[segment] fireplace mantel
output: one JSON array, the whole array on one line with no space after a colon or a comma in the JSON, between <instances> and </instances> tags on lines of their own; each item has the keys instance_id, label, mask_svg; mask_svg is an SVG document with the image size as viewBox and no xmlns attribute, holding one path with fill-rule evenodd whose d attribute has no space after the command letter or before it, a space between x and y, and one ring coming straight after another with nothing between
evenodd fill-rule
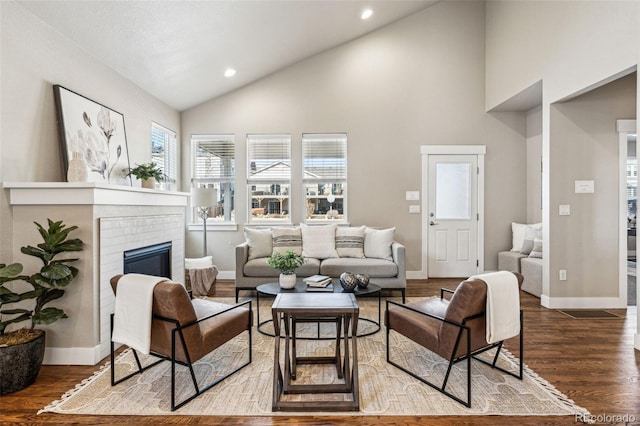
<instances>
[{"instance_id":1,"label":"fireplace mantel","mask_svg":"<svg viewBox=\"0 0 640 426\"><path fill-rule=\"evenodd\" d=\"M38 233L34 223L46 224L47 219L63 221L68 226L78 226L72 237L84 241L84 250L73 254L78 260L74 265L79 271L72 285L67 288L67 294L53 305L64 310L70 317L44 327L47 331L47 342L44 364L96 365L109 354L110 333L109 320L114 308L114 296L109 283L110 278L123 272L123 251L171 241L171 279L178 282L184 282L185 218L190 193L167 191L94 183L36 182L4 182L3 187L11 205L12 261L23 263L28 270L39 267L36 260L20 252L20 248L38 241Z\"/></svg>"},{"instance_id":2,"label":"fireplace mantel","mask_svg":"<svg viewBox=\"0 0 640 426\"><path fill-rule=\"evenodd\" d=\"M136 205L159 206L186 206L190 194L185 192L161 191L152 189L95 183L38 182L23 182L15 183L10 182L2 184L4 188L9 190L9 201L11 205Z\"/></svg>"}]
</instances>

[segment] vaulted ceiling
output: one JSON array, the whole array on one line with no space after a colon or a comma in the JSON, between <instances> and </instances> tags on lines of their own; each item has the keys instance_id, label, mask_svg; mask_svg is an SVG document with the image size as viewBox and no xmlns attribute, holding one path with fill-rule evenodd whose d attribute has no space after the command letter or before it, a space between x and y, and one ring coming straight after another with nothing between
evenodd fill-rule
<instances>
[{"instance_id":1,"label":"vaulted ceiling","mask_svg":"<svg viewBox=\"0 0 640 426\"><path fill-rule=\"evenodd\" d=\"M373 0L369 1L307 0L265 0L243 1L222 0L186 1L171 0L163 1L61 0L45 1L19 0L21 5L76 44L88 54L175 109L181 111L238 88L304 59L354 39L438 2L430 0ZM368 7L374 12L369 19L364 20L359 16ZM233 77L225 77L224 73L230 67L237 71Z\"/></svg>"}]
</instances>

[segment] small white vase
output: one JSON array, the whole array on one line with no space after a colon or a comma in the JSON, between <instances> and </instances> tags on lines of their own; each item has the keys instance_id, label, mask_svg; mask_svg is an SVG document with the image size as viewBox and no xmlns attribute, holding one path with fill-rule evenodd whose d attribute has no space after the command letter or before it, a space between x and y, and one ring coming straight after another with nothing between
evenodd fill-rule
<instances>
[{"instance_id":1,"label":"small white vase","mask_svg":"<svg viewBox=\"0 0 640 426\"><path fill-rule=\"evenodd\" d=\"M143 179L141 183L141 186L144 188L151 189L155 189L155 179L153 178L149 178L151 179Z\"/></svg>"},{"instance_id":2,"label":"small white vase","mask_svg":"<svg viewBox=\"0 0 640 426\"><path fill-rule=\"evenodd\" d=\"M291 289L295 287L297 278L295 274L285 274L281 273L279 277L279 283L281 288L286 289Z\"/></svg>"},{"instance_id":3,"label":"small white vase","mask_svg":"<svg viewBox=\"0 0 640 426\"><path fill-rule=\"evenodd\" d=\"M81 152L72 152L72 159L69 161L67 173L67 182L86 182L88 178L87 165L83 157Z\"/></svg>"}]
</instances>

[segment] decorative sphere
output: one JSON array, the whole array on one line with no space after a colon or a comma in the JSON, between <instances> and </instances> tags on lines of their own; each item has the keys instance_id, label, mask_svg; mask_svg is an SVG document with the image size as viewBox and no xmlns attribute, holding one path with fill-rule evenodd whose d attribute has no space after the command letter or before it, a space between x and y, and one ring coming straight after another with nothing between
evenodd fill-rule
<instances>
[{"instance_id":1,"label":"decorative sphere","mask_svg":"<svg viewBox=\"0 0 640 426\"><path fill-rule=\"evenodd\" d=\"M357 282L357 286L364 289L368 286L369 282L369 276L365 274L356 274L355 277Z\"/></svg>"},{"instance_id":2,"label":"decorative sphere","mask_svg":"<svg viewBox=\"0 0 640 426\"><path fill-rule=\"evenodd\" d=\"M340 283L343 288L345 292L353 292L357 285L357 280L354 274L350 272L343 272L340 276Z\"/></svg>"}]
</instances>

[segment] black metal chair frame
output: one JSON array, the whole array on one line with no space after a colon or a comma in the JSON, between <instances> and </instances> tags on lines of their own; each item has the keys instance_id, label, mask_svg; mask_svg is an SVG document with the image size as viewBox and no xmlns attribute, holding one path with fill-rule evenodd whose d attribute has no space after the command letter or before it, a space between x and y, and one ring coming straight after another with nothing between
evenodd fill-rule
<instances>
[{"instance_id":1,"label":"black metal chair frame","mask_svg":"<svg viewBox=\"0 0 640 426\"><path fill-rule=\"evenodd\" d=\"M172 329L171 348L171 357L153 352L149 354L161 359L159 359L143 367L136 350L131 348L139 370L117 380L115 378L115 345L112 339L110 345L111 377L111 385L114 386L138 374L140 374L166 360L171 361L171 411L175 411L203 393L248 365L252 362L252 328L253 322L251 301L246 301L219 312L189 323L182 325L177 320L164 317L154 314L152 318L172 323L176 326ZM235 369L224 376L201 388L198 385L193 366L186 344L184 337L183 330L242 306L248 304L250 318L247 330L248 334L248 361ZM176 404L175 384L175 372L176 364L188 367L195 390L194 394L182 401ZM179 337L182 348L188 362L180 361L176 359L176 336ZM111 313L111 336L113 333L114 314Z\"/></svg>"},{"instance_id":2,"label":"black metal chair frame","mask_svg":"<svg viewBox=\"0 0 640 426\"><path fill-rule=\"evenodd\" d=\"M474 351L470 351L471 345L470 327L466 325L466 322L476 318L484 316L485 312L463 319L462 323L457 323L438 316L420 311L393 301L387 300L385 324L387 325L386 336L386 354L387 362L392 365L449 397L471 409L471 359L474 359L501 371L520 380L524 379L523 378L523 312L520 308L519 358L519 372L516 374L497 365L498 358L503 345L504 341L497 342L478 349ZM437 385L416 374L404 367L394 362L390 358L390 351L389 340L390 330L388 326L388 313L390 304L406 309L424 316L432 318L454 326L458 328L458 332L455 344L449 359L449 364L441 386ZM465 360L467 361L467 391L466 400L465 400L445 390L453 365ZM476 356L495 347L497 349L492 362L489 362ZM465 354L456 358L454 357L463 339L463 333L465 336L467 350ZM444 298L444 292L453 294L454 290L441 289L440 299Z\"/></svg>"}]
</instances>

